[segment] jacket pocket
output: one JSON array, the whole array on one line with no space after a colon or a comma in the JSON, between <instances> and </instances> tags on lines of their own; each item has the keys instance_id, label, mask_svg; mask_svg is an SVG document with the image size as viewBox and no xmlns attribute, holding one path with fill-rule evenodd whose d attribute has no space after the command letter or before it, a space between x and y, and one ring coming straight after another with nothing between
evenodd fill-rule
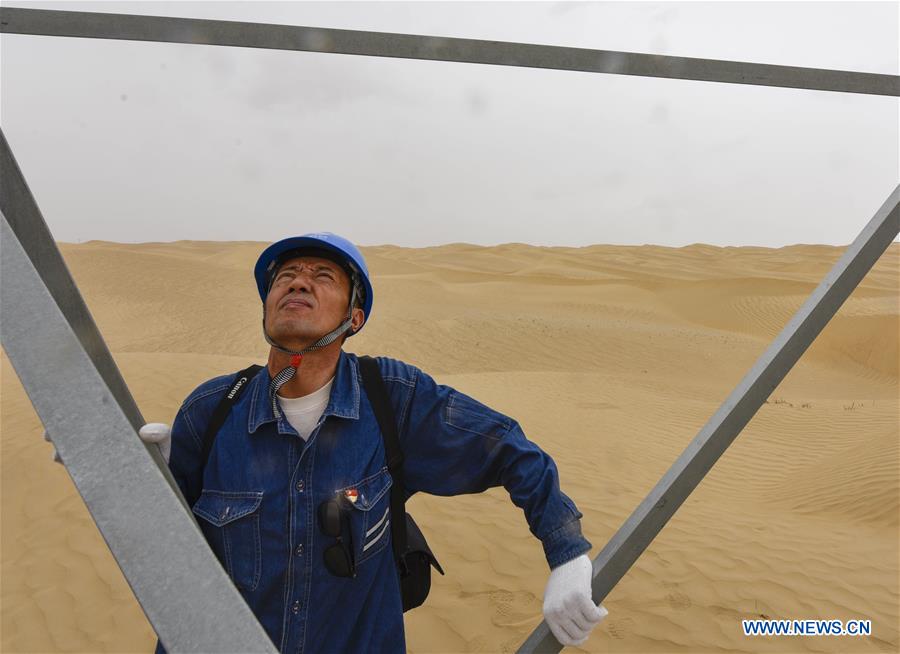
<instances>
[{"instance_id":1,"label":"jacket pocket","mask_svg":"<svg viewBox=\"0 0 900 654\"><path fill-rule=\"evenodd\" d=\"M210 490L203 490L200 497L193 507L193 512L210 526L205 530L211 537L210 544L218 555L230 577L239 589L250 591L255 590L260 580L261 568L260 518L259 513L263 492L234 492Z\"/></svg>"},{"instance_id":2,"label":"jacket pocket","mask_svg":"<svg viewBox=\"0 0 900 654\"><path fill-rule=\"evenodd\" d=\"M357 566L382 550L390 541L391 532L390 497L390 489L392 485L392 479L387 468L383 467L379 472L355 483L337 490L337 493L348 499L352 532L354 554Z\"/></svg>"}]
</instances>

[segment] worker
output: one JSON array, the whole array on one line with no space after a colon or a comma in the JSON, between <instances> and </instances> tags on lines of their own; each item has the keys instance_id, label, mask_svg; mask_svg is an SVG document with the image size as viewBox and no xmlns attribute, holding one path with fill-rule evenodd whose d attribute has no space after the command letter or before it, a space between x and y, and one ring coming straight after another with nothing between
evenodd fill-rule
<instances>
[{"instance_id":1,"label":"worker","mask_svg":"<svg viewBox=\"0 0 900 654\"><path fill-rule=\"evenodd\" d=\"M343 350L345 340L362 330L372 313L373 291L368 268L358 247L340 236L325 232L287 238L270 245L260 254L253 273L262 304L263 335L270 347L267 364L241 383L242 390L205 454L204 438L213 413L233 386L235 375L218 376L199 385L183 402L171 427L157 422L140 429L142 439L158 444L209 545L280 652L405 652L403 617L405 598L396 546L397 504L392 504L391 486L402 484L404 500L418 491L443 496L476 493L502 485L524 513L531 532L540 542L550 570L543 601L544 616L554 636L564 645L581 645L607 612L591 599L592 567L576 504L561 491L555 462L525 435L515 420L448 386L440 385L418 367L388 357L375 358L397 429L403 468L392 475L372 396L361 376L361 358Z\"/></svg>"}]
</instances>

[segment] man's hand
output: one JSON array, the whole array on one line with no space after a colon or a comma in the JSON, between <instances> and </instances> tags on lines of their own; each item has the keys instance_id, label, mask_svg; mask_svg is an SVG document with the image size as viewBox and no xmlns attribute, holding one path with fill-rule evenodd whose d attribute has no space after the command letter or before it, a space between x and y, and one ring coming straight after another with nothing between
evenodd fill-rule
<instances>
[{"instance_id":1,"label":"man's hand","mask_svg":"<svg viewBox=\"0 0 900 654\"><path fill-rule=\"evenodd\" d=\"M154 443L158 445L161 454L166 462L169 462L171 446L171 428L168 424L162 423L149 423L141 427L138 433L142 441L146 443Z\"/></svg>"},{"instance_id":2,"label":"man's hand","mask_svg":"<svg viewBox=\"0 0 900 654\"><path fill-rule=\"evenodd\" d=\"M552 570L544 594L543 613L552 633L562 645L580 645L586 641L591 631L608 613L606 609L593 603L591 590L592 564L587 555L582 555L553 569Z\"/></svg>"}]
</instances>

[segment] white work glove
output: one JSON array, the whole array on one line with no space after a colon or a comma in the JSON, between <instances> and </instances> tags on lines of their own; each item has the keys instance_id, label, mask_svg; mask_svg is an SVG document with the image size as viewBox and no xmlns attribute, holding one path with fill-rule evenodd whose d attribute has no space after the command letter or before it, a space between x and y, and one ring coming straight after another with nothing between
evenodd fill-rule
<instances>
[{"instance_id":1,"label":"white work glove","mask_svg":"<svg viewBox=\"0 0 900 654\"><path fill-rule=\"evenodd\" d=\"M606 608L593 604L591 587L592 575L592 563L587 555L582 555L574 559L552 569L544 594L543 611L545 619L552 633L562 645L579 645L585 642L592 629L609 614Z\"/></svg>"},{"instance_id":2,"label":"white work glove","mask_svg":"<svg viewBox=\"0 0 900 654\"><path fill-rule=\"evenodd\" d=\"M156 443L166 463L169 462L171 446L171 428L168 424L162 423L149 423L141 427L138 433L141 439L145 443Z\"/></svg>"}]
</instances>

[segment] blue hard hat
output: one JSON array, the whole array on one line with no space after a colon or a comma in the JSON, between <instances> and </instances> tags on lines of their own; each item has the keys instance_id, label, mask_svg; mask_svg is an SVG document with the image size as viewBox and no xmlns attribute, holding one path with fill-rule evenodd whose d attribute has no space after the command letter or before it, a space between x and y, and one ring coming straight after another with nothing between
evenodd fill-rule
<instances>
[{"instance_id":1,"label":"blue hard hat","mask_svg":"<svg viewBox=\"0 0 900 654\"><path fill-rule=\"evenodd\" d=\"M259 257L254 269L254 274L260 297L264 304L268 292L271 276L283 255L299 249L309 248L322 249L336 254L355 271L364 291L363 311L365 315L362 327L369 318L373 302L373 291L367 266L361 252L354 244L342 237L329 232L316 232L288 238L276 242L266 248Z\"/></svg>"}]
</instances>

